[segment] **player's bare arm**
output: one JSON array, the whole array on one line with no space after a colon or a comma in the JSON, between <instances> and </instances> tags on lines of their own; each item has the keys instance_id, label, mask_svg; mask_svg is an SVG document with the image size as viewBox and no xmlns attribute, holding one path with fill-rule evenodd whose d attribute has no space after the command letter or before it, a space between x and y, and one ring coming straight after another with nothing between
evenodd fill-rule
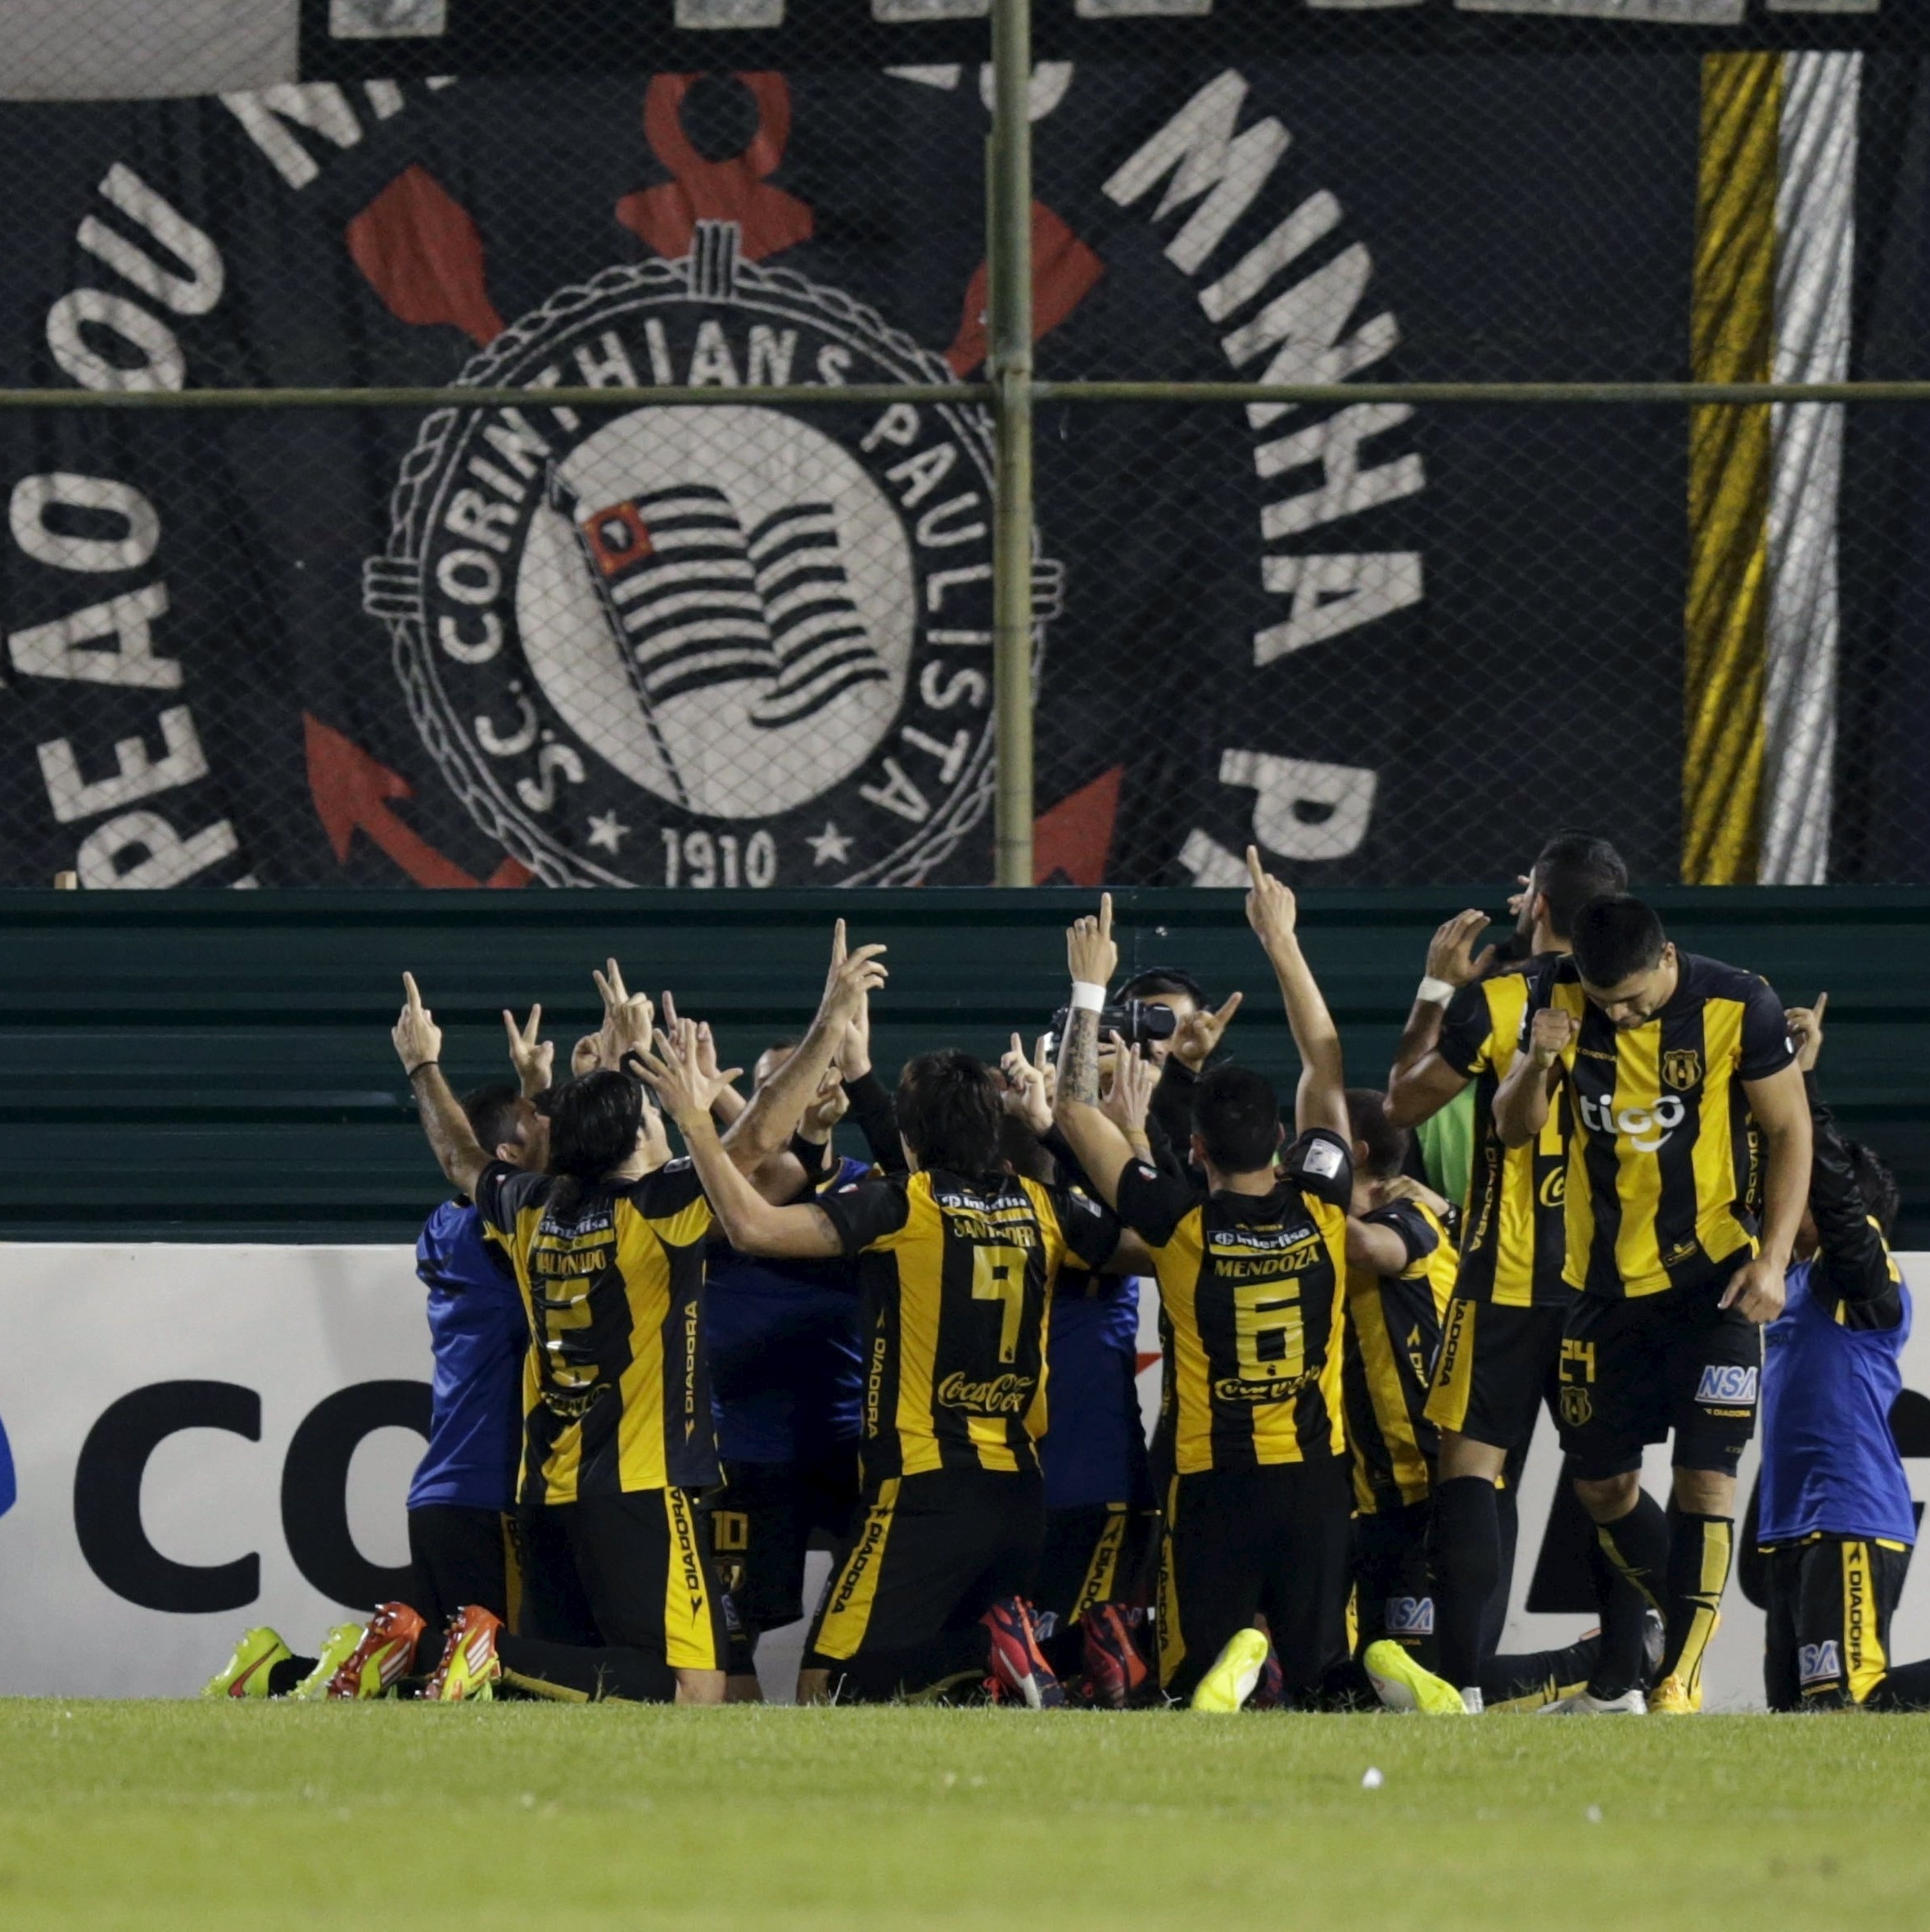
<instances>
[{"instance_id":1,"label":"player's bare arm","mask_svg":"<svg viewBox=\"0 0 1930 1932\"><path fill-rule=\"evenodd\" d=\"M1116 972L1119 951L1112 935L1112 903L1109 894L1102 896L1099 915L1075 920L1067 934L1068 964L1073 982L1070 1010L1059 1060L1054 1114L1083 1170L1109 1206L1117 1206L1119 1177L1133 1156L1131 1145L1117 1124L1101 1108L1099 1068L1100 1047L1099 1027L1105 989Z\"/></svg>"},{"instance_id":2,"label":"player's bare arm","mask_svg":"<svg viewBox=\"0 0 1930 1932\"><path fill-rule=\"evenodd\" d=\"M1494 1107L1494 1124L1504 1143L1510 1147L1525 1145L1537 1137L1546 1125L1553 1096L1563 1076L1563 1055L1578 1034L1579 1025L1574 1016L1562 1010L1546 1007L1535 1011L1531 1021L1527 1051L1519 1054L1497 1091Z\"/></svg>"},{"instance_id":3,"label":"player's bare arm","mask_svg":"<svg viewBox=\"0 0 1930 1932\"><path fill-rule=\"evenodd\" d=\"M735 1078L740 1070L707 1074L698 1064L694 1023L680 1020L674 1035L659 1031L652 1052L637 1053L632 1062L682 1133L712 1208L730 1243L742 1253L775 1257L823 1258L840 1255L843 1247L829 1216L813 1203L780 1207L766 1200L717 1136L712 1108L719 1081Z\"/></svg>"},{"instance_id":4,"label":"player's bare arm","mask_svg":"<svg viewBox=\"0 0 1930 1932\"><path fill-rule=\"evenodd\" d=\"M848 950L843 920L835 924L830 967L820 1007L797 1051L755 1094L723 1142L730 1157L745 1174L755 1172L785 1150L845 1039L852 1020L872 991L884 985L888 973L881 961L886 948L875 944Z\"/></svg>"},{"instance_id":5,"label":"player's bare arm","mask_svg":"<svg viewBox=\"0 0 1930 1932\"><path fill-rule=\"evenodd\" d=\"M412 974L403 974L405 1002L392 1033L392 1042L417 1099L424 1133L447 1179L463 1194L471 1195L488 1160L439 1066L443 1034L423 1002Z\"/></svg>"},{"instance_id":6,"label":"player's bare arm","mask_svg":"<svg viewBox=\"0 0 1930 1932\"><path fill-rule=\"evenodd\" d=\"M1351 1132L1345 1096L1345 1074L1340 1035L1297 939L1297 902L1290 888L1263 871L1256 848L1249 845L1245 857L1252 884L1246 901L1247 918L1275 971L1302 1069L1296 1097L1296 1130L1325 1129L1348 1142Z\"/></svg>"},{"instance_id":7,"label":"player's bare arm","mask_svg":"<svg viewBox=\"0 0 1930 1932\"><path fill-rule=\"evenodd\" d=\"M1781 1314L1785 1298L1784 1279L1808 1197L1812 1153L1811 1120L1800 1063L1793 1062L1766 1079L1743 1083L1750 1106L1763 1138L1765 1157L1765 1199L1761 1245L1757 1253L1731 1277L1722 1299L1723 1307L1735 1307L1751 1321L1765 1325Z\"/></svg>"},{"instance_id":8,"label":"player's bare arm","mask_svg":"<svg viewBox=\"0 0 1930 1932\"><path fill-rule=\"evenodd\" d=\"M1472 945L1490 923L1487 913L1472 907L1442 923L1430 942L1423 977L1403 1032L1388 1078L1386 1109L1389 1120L1397 1126L1411 1127L1431 1117L1454 1098L1469 1081L1442 1059L1436 1049L1448 1005L1456 991L1480 977L1492 963L1496 949L1490 944L1475 954Z\"/></svg>"},{"instance_id":9,"label":"player's bare arm","mask_svg":"<svg viewBox=\"0 0 1930 1932\"><path fill-rule=\"evenodd\" d=\"M1349 1215L1346 1224L1345 1251L1349 1266L1378 1275L1399 1275L1409 1264L1406 1244L1394 1229Z\"/></svg>"}]
</instances>

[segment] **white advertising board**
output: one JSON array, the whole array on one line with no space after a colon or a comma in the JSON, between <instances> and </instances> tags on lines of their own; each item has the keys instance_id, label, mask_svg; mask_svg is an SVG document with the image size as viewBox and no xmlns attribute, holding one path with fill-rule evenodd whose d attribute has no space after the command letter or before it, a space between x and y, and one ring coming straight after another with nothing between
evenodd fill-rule
<instances>
[{"instance_id":1,"label":"white advertising board","mask_svg":"<svg viewBox=\"0 0 1930 1932\"><path fill-rule=\"evenodd\" d=\"M411 1250L398 1247L91 1246L13 1244L0 1253L0 1422L14 1473L12 1503L0 1479L0 1694L162 1696L192 1694L219 1665L243 1627L272 1622L300 1650L312 1647L381 1573L407 1564L404 1500L427 1415L428 1343ZM1532 1650L1571 1640L1583 1618L1528 1614L1523 1607L1559 1473L1552 1431L1544 1420L1521 1488L1521 1543L1506 1648ZM1712 1708L1760 1705L1762 1617L1733 1582L1705 1678ZM1912 1572L1893 1634L1898 1658L1930 1657L1930 1565ZM786 1693L796 1631L762 1657L769 1694ZM1930 1395L1930 1339L1919 1333L1905 1360L1905 1382ZM1901 1258L1919 1296L1930 1295L1930 1254ZM1666 1450L1654 1452L1647 1479L1657 1497L1667 1495ZM1930 1469L1911 1467L1916 1495L1930 1498ZM1141 1380L1150 1409L1157 1368ZM1754 1478L1754 1453L1743 1468L1743 1495Z\"/></svg>"}]
</instances>

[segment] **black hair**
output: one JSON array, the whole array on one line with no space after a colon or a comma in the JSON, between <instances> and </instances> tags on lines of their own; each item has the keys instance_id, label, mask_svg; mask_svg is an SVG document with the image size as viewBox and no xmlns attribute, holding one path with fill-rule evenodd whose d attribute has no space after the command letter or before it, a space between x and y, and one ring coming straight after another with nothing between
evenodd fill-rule
<instances>
[{"instance_id":1,"label":"black hair","mask_svg":"<svg viewBox=\"0 0 1930 1932\"><path fill-rule=\"evenodd\" d=\"M990 1066L969 1053L951 1048L920 1055L904 1065L897 1091L896 1108L900 1131L907 1147L924 1168L942 1170L974 1183L995 1184L1004 1176L1000 1127L1004 1116L997 1080Z\"/></svg>"},{"instance_id":2,"label":"black hair","mask_svg":"<svg viewBox=\"0 0 1930 1932\"><path fill-rule=\"evenodd\" d=\"M1544 897L1549 927L1557 937L1571 940L1575 916L1590 899L1625 893L1629 880L1628 868L1614 846L1607 840L1579 830L1564 829L1548 839L1536 858L1531 873L1532 889Z\"/></svg>"},{"instance_id":3,"label":"black hair","mask_svg":"<svg viewBox=\"0 0 1930 1932\"><path fill-rule=\"evenodd\" d=\"M634 1153L642 1120L642 1085L627 1075L598 1070L569 1084L558 1093L552 1115L547 1171L562 1182L552 1197L551 1207L559 1215L568 1215L585 1192L594 1191L607 1175Z\"/></svg>"},{"instance_id":4,"label":"black hair","mask_svg":"<svg viewBox=\"0 0 1930 1932\"><path fill-rule=\"evenodd\" d=\"M1361 1170L1373 1179L1390 1178L1403 1171L1411 1137L1408 1129L1394 1125L1387 1115L1385 1094L1379 1090L1350 1088L1345 1093L1352 1139L1364 1143L1367 1151Z\"/></svg>"},{"instance_id":5,"label":"black hair","mask_svg":"<svg viewBox=\"0 0 1930 1932\"><path fill-rule=\"evenodd\" d=\"M514 1140L519 1123L518 1111L522 1098L517 1087L503 1082L481 1086L462 1097L459 1103L477 1142L486 1156L493 1159L499 1144Z\"/></svg>"},{"instance_id":6,"label":"black hair","mask_svg":"<svg viewBox=\"0 0 1930 1932\"><path fill-rule=\"evenodd\" d=\"M1575 915L1571 938L1576 966L1584 981L1601 989L1619 985L1637 975L1654 969L1660 962L1667 940L1660 916L1648 903L1623 894L1589 899Z\"/></svg>"},{"instance_id":7,"label":"black hair","mask_svg":"<svg viewBox=\"0 0 1930 1932\"><path fill-rule=\"evenodd\" d=\"M1195 1085L1192 1123L1212 1165L1224 1174L1247 1174L1270 1166L1275 1161L1282 1135L1279 1102L1272 1086L1257 1071L1232 1065L1223 1065L1209 1070Z\"/></svg>"},{"instance_id":8,"label":"black hair","mask_svg":"<svg viewBox=\"0 0 1930 1932\"><path fill-rule=\"evenodd\" d=\"M1118 997L1122 1003L1134 1000L1146 1000L1159 995L1182 995L1191 998L1197 1007L1204 1010L1209 1005L1205 990L1191 975L1181 968L1157 966L1141 969L1120 987Z\"/></svg>"},{"instance_id":9,"label":"black hair","mask_svg":"<svg viewBox=\"0 0 1930 1932\"><path fill-rule=\"evenodd\" d=\"M1859 1141L1849 1141L1845 1143L1855 1183L1867 1215L1874 1219L1887 1240L1892 1233L1901 1206L1900 1189L1892 1170L1871 1147Z\"/></svg>"}]
</instances>

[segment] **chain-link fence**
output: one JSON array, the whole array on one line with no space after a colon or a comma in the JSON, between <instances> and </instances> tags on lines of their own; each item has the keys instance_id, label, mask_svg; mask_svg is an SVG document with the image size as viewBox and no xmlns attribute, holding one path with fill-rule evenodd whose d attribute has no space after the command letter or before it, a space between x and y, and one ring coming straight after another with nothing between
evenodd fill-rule
<instances>
[{"instance_id":1,"label":"chain-link fence","mask_svg":"<svg viewBox=\"0 0 1930 1932\"><path fill-rule=\"evenodd\" d=\"M5 880L31 885L72 867L85 885L775 885L983 882L992 876L996 432L987 378L987 7L971 0L669 0L612 24L583 8L261 0L261 34L194 38L203 0L169 0L80 43L51 5L10 10L17 60L0 116L10 296L0 312L1 622L6 631ZM1930 880L1930 657L1915 537L1930 488L1930 393L1861 387L1774 403L1639 385L1905 383L1925 377L1923 22L1681 0L1609 24L1559 6L1391 9L1037 2L1033 81L1034 870L1041 880L1227 884L1250 839L1303 882L1385 885L1505 876L1548 826L1581 822L1614 837L1646 880Z\"/></svg>"}]
</instances>

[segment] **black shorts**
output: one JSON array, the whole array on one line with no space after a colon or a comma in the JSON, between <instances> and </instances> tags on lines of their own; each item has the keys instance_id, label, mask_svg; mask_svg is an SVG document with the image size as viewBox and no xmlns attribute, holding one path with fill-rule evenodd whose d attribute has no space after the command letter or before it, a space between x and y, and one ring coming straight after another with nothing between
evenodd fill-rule
<instances>
[{"instance_id":1,"label":"black shorts","mask_svg":"<svg viewBox=\"0 0 1930 1932\"><path fill-rule=\"evenodd\" d=\"M1457 1297L1450 1301L1425 1412L1428 1422L1480 1443L1509 1451L1526 1444L1533 1435L1540 1405L1555 1405L1567 1305L1513 1306Z\"/></svg>"},{"instance_id":2,"label":"black shorts","mask_svg":"<svg viewBox=\"0 0 1930 1932\"><path fill-rule=\"evenodd\" d=\"M725 1486L704 1511L717 1576L731 1599L733 1672L748 1672L757 1639L764 1633L799 1622L806 1614L803 1595L807 1555L815 1536L835 1549L848 1541L861 1491L856 1443L841 1455L784 1464L730 1460L724 1464Z\"/></svg>"},{"instance_id":3,"label":"black shorts","mask_svg":"<svg viewBox=\"0 0 1930 1932\"><path fill-rule=\"evenodd\" d=\"M1749 1258L1746 1249L1713 1279L1634 1299L1580 1294L1570 1310L1562 1342L1558 1410L1562 1448L1572 1459L1571 1474L1591 1481L1639 1470L1644 1446L1674 1437L1675 1467L1735 1475L1742 1453L1755 1432L1762 1348L1761 1329L1737 1310L1717 1305L1731 1274Z\"/></svg>"},{"instance_id":4,"label":"black shorts","mask_svg":"<svg viewBox=\"0 0 1930 1932\"><path fill-rule=\"evenodd\" d=\"M1155 1519L1151 1512L1118 1502L1046 1510L1044 1544L1032 1594L1039 1634L1043 1639L1074 1622L1089 1608L1104 1603L1141 1601L1143 1561Z\"/></svg>"},{"instance_id":5,"label":"black shorts","mask_svg":"<svg viewBox=\"0 0 1930 1932\"><path fill-rule=\"evenodd\" d=\"M850 1547L834 1570L812 1632L804 1667L825 1668L867 1651L893 1650L924 1643L941 1633L969 1628L995 1601L1030 1592L1043 1538L1043 1482L1035 1471L1008 1473L975 1469L947 1469L883 1481L867 1491Z\"/></svg>"},{"instance_id":6,"label":"black shorts","mask_svg":"<svg viewBox=\"0 0 1930 1932\"><path fill-rule=\"evenodd\" d=\"M1765 1699L1773 1711L1836 1708L1862 1703L1888 1669L1890 1625L1910 1561L1910 1549L1889 1541L1823 1537L1765 1550L1767 1594L1765 1666Z\"/></svg>"},{"instance_id":7,"label":"black shorts","mask_svg":"<svg viewBox=\"0 0 1930 1932\"><path fill-rule=\"evenodd\" d=\"M1160 1685L1169 1698L1188 1697L1231 1637L1264 1615L1290 1699L1313 1690L1346 1652L1352 1497L1350 1460L1345 1458L1175 1476L1169 1483L1158 1592Z\"/></svg>"},{"instance_id":8,"label":"black shorts","mask_svg":"<svg viewBox=\"0 0 1930 1932\"><path fill-rule=\"evenodd\" d=\"M510 1551L508 1519L503 1511L452 1504L426 1504L406 1512L414 1593L409 1604L425 1620L438 1643L450 1620L459 1608L472 1604L486 1608L513 1628L513 1599L518 1568Z\"/></svg>"},{"instance_id":9,"label":"black shorts","mask_svg":"<svg viewBox=\"0 0 1930 1932\"><path fill-rule=\"evenodd\" d=\"M564 1644L632 1648L660 1657L673 1669L721 1669L725 1663L726 1639L721 1598L691 1496L681 1489L669 1488L582 1498L573 1503L522 1506L517 1515L525 1569L522 1612L516 1634Z\"/></svg>"}]
</instances>

